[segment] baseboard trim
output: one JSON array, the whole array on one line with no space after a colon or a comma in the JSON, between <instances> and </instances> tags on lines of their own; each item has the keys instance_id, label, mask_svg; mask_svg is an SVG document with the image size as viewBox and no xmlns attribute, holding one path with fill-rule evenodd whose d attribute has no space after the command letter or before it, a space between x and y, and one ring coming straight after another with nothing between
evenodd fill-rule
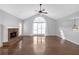
<instances>
[{"instance_id":1,"label":"baseboard trim","mask_svg":"<svg viewBox=\"0 0 79 59\"><path fill-rule=\"evenodd\" d=\"M35 36L33 35L19 35L22 36ZM58 36L56 35L43 35L46 36Z\"/></svg>"},{"instance_id":2,"label":"baseboard trim","mask_svg":"<svg viewBox=\"0 0 79 59\"><path fill-rule=\"evenodd\" d=\"M24 36L28 37L37 36L46 36L46 37L50 36L50 37L54 36L60 38L59 36L55 35L24 35L21 37L26 37Z\"/></svg>"},{"instance_id":3,"label":"baseboard trim","mask_svg":"<svg viewBox=\"0 0 79 59\"><path fill-rule=\"evenodd\" d=\"M66 40L70 42L79 46L79 43L78 43L71 40L61 38L63 37L57 36L61 39Z\"/></svg>"},{"instance_id":4,"label":"baseboard trim","mask_svg":"<svg viewBox=\"0 0 79 59\"><path fill-rule=\"evenodd\" d=\"M79 46L79 43L66 39L68 41Z\"/></svg>"}]
</instances>

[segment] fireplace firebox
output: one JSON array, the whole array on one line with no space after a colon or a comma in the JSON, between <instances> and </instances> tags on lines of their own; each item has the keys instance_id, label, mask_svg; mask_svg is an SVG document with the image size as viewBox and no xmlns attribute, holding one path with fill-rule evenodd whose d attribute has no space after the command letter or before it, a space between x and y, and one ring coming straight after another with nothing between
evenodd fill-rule
<instances>
[{"instance_id":1,"label":"fireplace firebox","mask_svg":"<svg viewBox=\"0 0 79 59\"><path fill-rule=\"evenodd\" d=\"M8 40L11 40L13 38L18 37L18 28L9 28L8 31Z\"/></svg>"},{"instance_id":2,"label":"fireplace firebox","mask_svg":"<svg viewBox=\"0 0 79 59\"><path fill-rule=\"evenodd\" d=\"M14 32L10 33L10 39L16 37L17 36L17 32Z\"/></svg>"}]
</instances>

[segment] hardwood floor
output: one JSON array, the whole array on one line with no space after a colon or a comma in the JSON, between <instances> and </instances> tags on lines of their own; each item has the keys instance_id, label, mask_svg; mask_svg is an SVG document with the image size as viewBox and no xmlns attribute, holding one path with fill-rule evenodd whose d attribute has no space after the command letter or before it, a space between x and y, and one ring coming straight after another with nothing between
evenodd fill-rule
<instances>
[{"instance_id":1,"label":"hardwood floor","mask_svg":"<svg viewBox=\"0 0 79 59\"><path fill-rule=\"evenodd\" d=\"M22 40L18 42L14 45L10 47L4 47L0 48L0 55L78 55L79 53L79 46L72 43L68 41L64 40L61 39L56 36L52 36L44 37L40 36L36 37L37 36L33 37L27 36L29 37L24 36Z\"/></svg>"}]
</instances>

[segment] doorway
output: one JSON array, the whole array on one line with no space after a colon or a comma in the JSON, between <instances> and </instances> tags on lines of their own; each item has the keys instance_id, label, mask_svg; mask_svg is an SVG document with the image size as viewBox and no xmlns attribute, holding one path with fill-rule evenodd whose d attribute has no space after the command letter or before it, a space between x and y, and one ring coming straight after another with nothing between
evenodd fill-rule
<instances>
[{"instance_id":1,"label":"doorway","mask_svg":"<svg viewBox=\"0 0 79 59\"><path fill-rule=\"evenodd\" d=\"M45 35L46 33L46 22L44 18L42 17L38 17L34 19L36 20L33 21L33 35Z\"/></svg>"}]
</instances>

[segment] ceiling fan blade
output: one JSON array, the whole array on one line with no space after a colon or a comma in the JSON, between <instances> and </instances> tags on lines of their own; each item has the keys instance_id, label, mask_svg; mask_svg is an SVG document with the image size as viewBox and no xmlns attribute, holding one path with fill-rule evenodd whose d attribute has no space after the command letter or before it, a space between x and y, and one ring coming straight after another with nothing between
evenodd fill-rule
<instances>
[{"instance_id":1,"label":"ceiling fan blade","mask_svg":"<svg viewBox=\"0 0 79 59\"><path fill-rule=\"evenodd\" d=\"M41 13L48 14L47 12L43 12Z\"/></svg>"},{"instance_id":2,"label":"ceiling fan blade","mask_svg":"<svg viewBox=\"0 0 79 59\"><path fill-rule=\"evenodd\" d=\"M42 9L42 11L45 11L45 9Z\"/></svg>"},{"instance_id":3,"label":"ceiling fan blade","mask_svg":"<svg viewBox=\"0 0 79 59\"><path fill-rule=\"evenodd\" d=\"M35 10L36 12L38 11L36 10Z\"/></svg>"}]
</instances>

